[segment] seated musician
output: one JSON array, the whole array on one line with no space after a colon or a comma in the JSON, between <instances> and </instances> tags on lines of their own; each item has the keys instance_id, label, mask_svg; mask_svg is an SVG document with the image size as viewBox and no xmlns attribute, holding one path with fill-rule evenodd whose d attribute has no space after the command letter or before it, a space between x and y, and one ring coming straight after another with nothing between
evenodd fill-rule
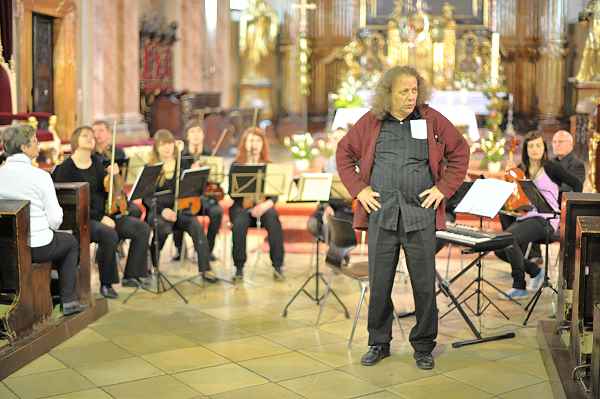
<instances>
[{"instance_id":1,"label":"seated musician","mask_svg":"<svg viewBox=\"0 0 600 399\"><path fill-rule=\"evenodd\" d=\"M202 226L192 214L184 210L176 213L174 209L175 193L177 174L177 161L175 137L167 129L159 129L154 136L154 142L150 164L163 162L163 168L156 192L169 191L168 195L162 195L157 198L157 206L158 226L157 226L159 250L163 247L169 234L176 230L186 231L191 237L197 254L198 268L200 274L206 282L214 283L218 281L211 269L209 262L209 256L210 252L208 242ZM149 199L144 199L144 204L148 210L148 222L153 225L155 216L152 212L152 207ZM152 259L155 263L159 258L159 254L155 254L155 247L151 246Z\"/></svg>"},{"instance_id":2,"label":"seated musician","mask_svg":"<svg viewBox=\"0 0 600 399\"><path fill-rule=\"evenodd\" d=\"M533 279L529 288L533 291L537 290L544 280L544 270L530 260L523 257L529 243L535 241L544 241L549 231L551 235L558 230L559 218L549 214L541 214L534 208L522 215L514 218L514 222L510 223L505 231L512 232L514 243L506 248L495 252L499 258L511 264L513 281L513 288L507 292L508 297L515 299L523 298L528 296L525 279L525 272ZM526 178L532 180L544 198L555 210L559 210L559 187L564 183L568 184L576 191L581 191L582 183L573 175L569 173L558 163L548 159L547 146L541 135L536 132L531 132L525 138L523 143L522 160L521 168L524 172ZM503 227L508 224L504 215Z\"/></svg>"},{"instance_id":3,"label":"seated musician","mask_svg":"<svg viewBox=\"0 0 600 399\"><path fill-rule=\"evenodd\" d=\"M274 278L278 280L283 279L282 265L284 260L283 231L279 216L274 206L277 197L269 197L258 203L248 203L248 199L234 197L234 202L229 211L230 218L232 225L233 253L233 259L236 269L235 280L243 280L243 269L247 259L246 246L246 240L248 228L256 225L257 219L267 231L272 265L274 269ZM264 163L270 162L268 144L265 132L259 128L247 128L241 138L235 163L243 164Z\"/></svg>"},{"instance_id":4,"label":"seated musician","mask_svg":"<svg viewBox=\"0 0 600 399\"><path fill-rule=\"evenodd\" d=\"M196 121L191 121L185 128L185 136L186 140L182 155L184 157L192 157L192 163L182 161L182 170L199 167L202 166L198 159L202 156L208 156L212 154L204 147L204 131L202 125ZM220 228L223 216L223 209L219 204L217 199L204 195L201 198L202 205L200 215L208 216L209 220L209 224L207 234L208 243L210 251L209 258L211 262L217 259L213 254L215 244L215 240ZM173 237L178 253L174 260L178 260L180 256L183 231L175 229L173 232Z\"/></svg>"},{"instance_id":5,"label":"seated musician","mask_svg":"<svg viewBox=\"0 0 600 399\"><path fill-rule=\"evenodd\" d=\"M81 126L76 129L71 137L72 156L67 159L54 170L53 177L56 182L88 182L90 187L90 227L91 241L98 244L96 257L99 269L100 285L100 294L105 297L113 299L119 297L112 285L119 282L116 253L119 240L131 239L123 278L120 284L127 287L136 287L145 283L148 276L147 252L150 229L148 225L136 218L127 215L126 211L111 215L106 215L106 207L108 195L104 181L108 173L119 174L117 165L105 167L100 159L92 154L96 146L92 128L88 126Z\"/></svg>"},{"instance_id":6,"label":"seated musician","mask_svg":"<svg viewBox=\"0 0 600 399\"><path fill-rule=\"evenodd\" d=\"M94 133L95 143L94 155L100 158L104 166L108 166L110 164L112 155L112 136L108 122L101 120L97 120L93 122L92 127ZM121 148L115 147L115 162L119 165L120 173L126 177L121 165L128 167L128 159L124 151ZM133 217L140 218L142 213L140 208L132 202L128 206L128 215Z\"/></svg>"},{"instance_id":7,"label":"seated musician","mask_svg":"<svg viewBox=\"0 0 600 399\"><path fill-rule=\"evenodd\" d=\"M35 130L30 125L20 125L7 128L3 134L3 144L8 157L5 164L0 169L0 199L19 200L30 200L30 230L29 245L31 249L31 258L34 263L52 262L53 266L58 271L60 287L60 293L64 316L77 313L83 310L84 306L79 303L76 290L79 249L79 244L72 234L56 231L62 223L63 217L63 211L59 204L51 177L47 172L32 166L32 161L37 158L39 151Z\"/></svg>"},{"instance_id":8,"label":"seated musician","mask_svg":"<svg viewBox=\"0 0 600 399\"><path fill-rule=\"evenodd\" d=\"M92 127L94 135L95 141L94 155L98 156L107 166L110 163L112 150L112 136L108 122L101 120L93 121ZM115 150L115 161L119 164L127 160L127 156L122 149L117 147Z\"/></svg>"}]
</instances>

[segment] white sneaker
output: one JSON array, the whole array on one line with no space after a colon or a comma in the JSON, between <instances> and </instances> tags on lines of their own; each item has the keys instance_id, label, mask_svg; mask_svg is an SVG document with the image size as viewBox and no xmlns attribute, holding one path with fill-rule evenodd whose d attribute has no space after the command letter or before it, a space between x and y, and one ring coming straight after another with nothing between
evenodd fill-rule
<instances>
[{"instance_id":1,"label":"white sneaker","mask_svg":"<svg viewBox=\"0 0 600 399\"><path fill-rule=\"evenodd\" d=\"M511 288L507 293L506 291L506 296L501 294L500 299L505 300L511 300L509 299L517 300L527 298L529 294L527 290L526 290Z\"/></svg>"},{"instance_id":2,"label":"white sneaker","mask_svg":"<svg viewBox=\"0 0 600 399\"><path fill-rule=\"evenodd\" d=\"M544 269L545 268L541 267L539 272L535 277L530 279L529 286L528 284L527 290L534 292L536 292L544 282L544 275L545 277Z\"/></svg>"}]
</instances>

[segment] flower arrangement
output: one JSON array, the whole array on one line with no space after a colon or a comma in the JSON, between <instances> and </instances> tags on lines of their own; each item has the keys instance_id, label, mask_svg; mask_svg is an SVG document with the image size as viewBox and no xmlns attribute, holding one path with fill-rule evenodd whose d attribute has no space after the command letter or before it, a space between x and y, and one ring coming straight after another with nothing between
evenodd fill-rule
<instances>
[{"instance_id":1,"label":"flower arrangement","mask_svg":"<svg viewBox=\"0 0 600 399\"><path fill-rule=\"evenodd\" d=\"M487 139L481 138L479 146L483 152L485 161L490 162L499 162L504 159L506 140L505 138L497 138L492 131L489 131Z\"/></svg>"},{"instance_id":2,"label":"flower arrangement","mask_svg":"<svg viewBox=\"0 0 600 399\"><path fill-rule=\"evenodd\" d=\"M501 85L497 86L489 87L483 92L490 100L488 107L490 112L486 120L486 126L488 130L488 136L480 140L479 148L483 151L484 155L482 162L483 166L489 166L490 162L498 164L504 159L506 140L500 127L503 121L503 112L506 108L507 102L504 97L507 89Z\"/></svg>"},{"instance_id":3,"label":"flower arrangement","mask_svg":"<svg viewBox=\"0 0 600 399\"><path fill-rule=\"evenodd\" d=\"M298 160L311 160L320 154L319 148L313 146L314 140L309 132L302 134L295 134L290 137L284 137L284 143L285 147L290 151L293 159Z\"/></svg>"},{"instance_id":4,"label":"flower arrangement","mask_svg":"<svg viewBox=\"0 0 600 399\"><path fill-rule=\"evenodd\" d=\"M335 108L352 108L361 107L363 103L362 99L358 95L359 89L360 91L362 87L362 83L358 80L353 77L354 76L349 75L342 83L337 93L333 94Z\"/></svg>"}]
</instances>

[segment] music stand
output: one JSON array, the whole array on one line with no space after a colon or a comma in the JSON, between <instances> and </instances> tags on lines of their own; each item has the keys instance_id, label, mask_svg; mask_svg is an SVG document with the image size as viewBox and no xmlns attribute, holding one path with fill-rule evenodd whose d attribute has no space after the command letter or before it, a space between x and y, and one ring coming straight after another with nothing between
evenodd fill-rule
<instances>
[{"instance_id":1,"label":"music stand","mask_svg":"<svg viewBox=\"0 0 600 399\"><path fill-rule=\"evenodd\" d=\"M288 202L309 203L315 203L319 206L319 203L329 201L332 187L333 176L329 173L305 173L300 176L297 183L290 184L290 193L288 197ZM344 310L346 318L349 318L349 313L347 308L326 280L319 268L319 256L320 252L319 245L321 240L318 234L315 238L316 243L315 264L315 271L311 274L294 294L284 308L282 314L283 318L287 316L288 308L302 292L312 301L319 305L324 296L319 294L319 279L324 283ZM305 288L314 277L315 281L315 294L313 295L309 292Z\"/></svg>"},{"instance_id":2,"label":"music stand","mask_svg":"<svg viewBox=\"0 0 600 399\"><path fill-rule=\"evenodd\" d=\"M524 320L523 325L527 325L529 319L543 292L543 288L549 288L558 295L558 291L553 287L548 276L549 254L549 246L552 230L549 220L550 220L561 214L559 213L548 203L532 180L526 179L528 180L519 180L518 183L529 200L539 213L552 215L545 219L549 225L546 230L545 243L545 256L544 281L525 307L525 310L529 312Z\"/></svg>"},{"instance_id":3,"label":"music stand","mask_svg":"<svg viewBox=\"0 0 600 399\"><path fill-rule=\"evenodd\" d=\"M488 250L478 253L476 258L457 274L449 280L444 280L436 269L435 273L439 288L437 294L442 293L451 300L453 307L440 317L440 320L456 308L475 336L475 339L455 342L451 345L455 348L469 345L505 339L514 338L516 333L511 332L494 336L483 337L480 331L476 328L463 308L463 304L477 316L481 316L490 305L492 306L508 320L508 316L482 291L482 283L486 284L500 293L506 296L504 292L482 276L482 259L492 250ZM478 179L471 184L462 184L460 193L463 197L455 209L455 213L466 213L480 217L480 229L483 225L483 217L494 218L514 190L514 184L494 179ZM449 286L473 267L478 267L477 277L466 286L458 295L454 296ZM461 301L460 298L473 284L476 284L476 290ZM475 295L477 303L475 310L471 309L466 302ZM489 303L483 307L482 297ZM462 253L474 253L464 249Z\"/></svg>"},{"instance_id":4,"label":"music stand","mask_svg":"<svg viewBox=\"0 0 600 399\"><path fill-rule=\"evenodd\" d=\"M138 175L131 193L129 197L130 201L135 199L151 197L151 212L153 216L154 227L152 244L154 247L154 256L155 258L153 263L154 273L156 277L156 289L155 291L146 287L138 285L125 299L122 303L127 303L130 298L137 293L140 288L148 292L158 295L168 291L165 285L165 282L179 295L187 305L188 301L160 270L159 266L160 254L158 239L158 225L157 202L158 197L165 195L171 195L170 191L155 192L159 177L162 171L162 163L151 165L146 165Z\"/></svg>"}]
</instances>

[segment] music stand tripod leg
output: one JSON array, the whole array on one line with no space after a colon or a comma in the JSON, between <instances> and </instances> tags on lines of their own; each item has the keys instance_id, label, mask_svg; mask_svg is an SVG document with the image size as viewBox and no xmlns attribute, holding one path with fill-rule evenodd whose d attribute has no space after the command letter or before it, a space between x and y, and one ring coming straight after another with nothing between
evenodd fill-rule
<instances>
[{"instance_id":1,"label":"music stand tripod leg","mask_svg":"<svg viewBox=\"0 0 600 399\"><path fill-rule=\"evenodd\" d=\"M282 316L285 317L287 316L287 312L289 307L301 293L303 293L319 306L319 304L322 298L318 296L318 284L317 289L316 296L314 296L305 289L309 282L314 278L318 280L320 272L319 271L319 256L320 252L319 247L320 240L316 237L315 272L311 274L294 294L283 309Z\"/></svg>"},{"instance_id":2,"label":"music stand tripod leg","mask_svg":"<svg viewBox=\"0 0 600 399\"><path fill-rule=\"evenodd\" d=\"M154 249L153 263L154 263L153 267L156 280L156 291L143 287L144 286L138 287L125 299L124 303L130 299L135 294L139 291L139 288L151 293L158 295L168 291L169 289L173 289L182 300L188 305L188 300L169 280L159 269L160 255L160 251L158 239L158 225L157 202L156 196L152 196L151 211L153 215L153 224L154 224L152 245ZM165 280L170 287L168 290L164 284Z\"/></svg>"}]
</instances>

